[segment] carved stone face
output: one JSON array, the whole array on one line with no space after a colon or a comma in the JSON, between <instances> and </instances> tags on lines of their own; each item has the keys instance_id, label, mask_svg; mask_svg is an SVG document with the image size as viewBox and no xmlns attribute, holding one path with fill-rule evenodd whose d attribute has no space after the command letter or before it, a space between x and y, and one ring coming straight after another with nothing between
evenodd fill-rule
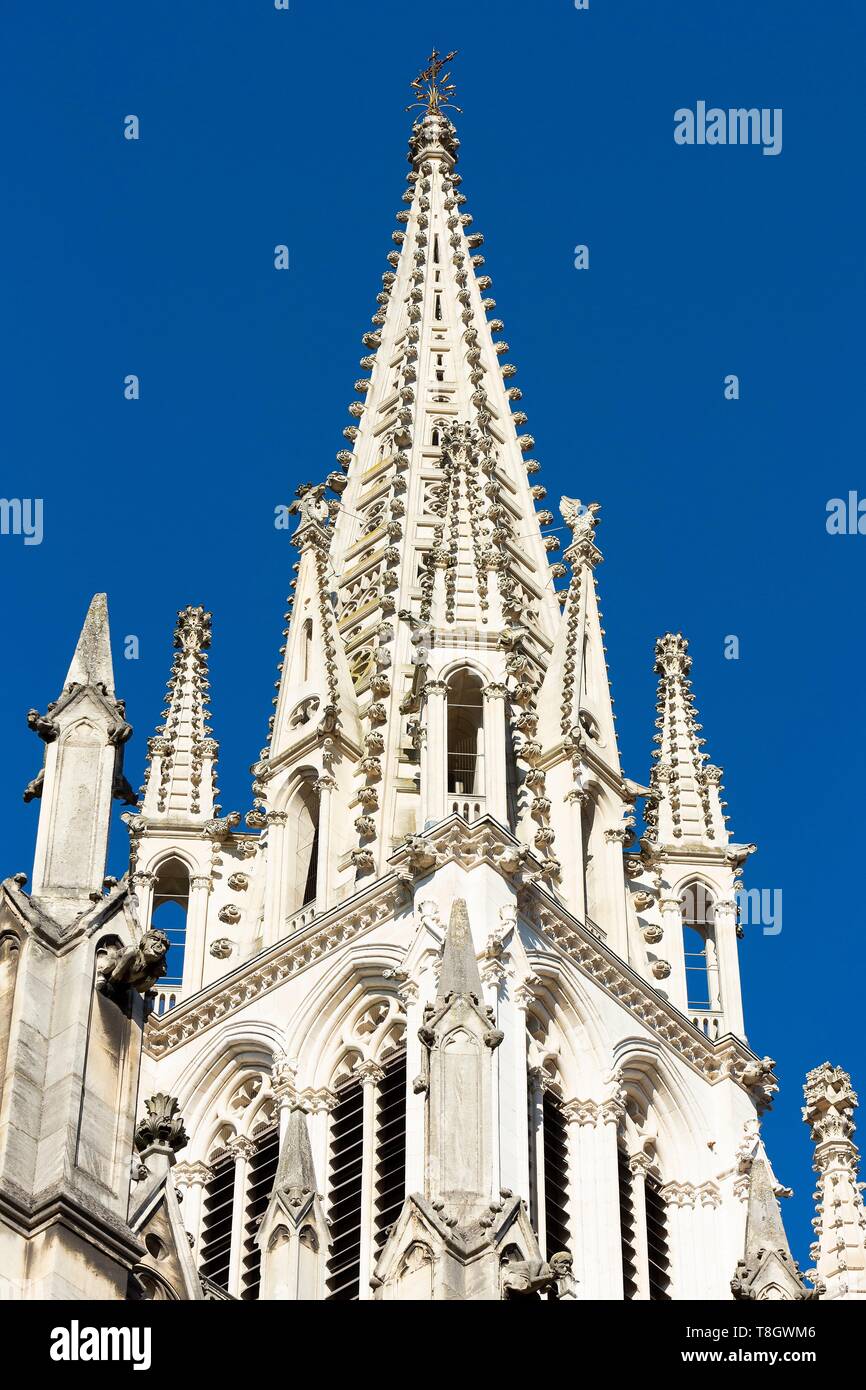
<instances>
[{"instance_id":1,"label":"carved stone face","mask_svg":"<svg viewBox=\"0 0 866 1390\"><path fill-rule=\"evenodd\" d=\"M162 932L148 932L142 940L141 949L145 960L149 962L159 961L165 957L169 944L167 937Z\"/></svg>"}]
</instances>

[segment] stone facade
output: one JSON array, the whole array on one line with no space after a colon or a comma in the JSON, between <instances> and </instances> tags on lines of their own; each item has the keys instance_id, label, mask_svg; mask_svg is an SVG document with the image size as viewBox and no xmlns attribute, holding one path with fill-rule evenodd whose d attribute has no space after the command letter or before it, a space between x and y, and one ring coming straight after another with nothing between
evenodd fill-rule
<instances>
[{"instance_id":1,"label":"stone facade","mask_svg":"<svg viewBox=\"0 0 866 1390\"><path fill-rule=\"evenodd\" d=\"M292 507L296 561L274 706L245 817L219 806L207 667L212 615L194 606L179 612L164 721L148 744L148 775L138 798L122 777L122 749L131 732L114 688L105 596L95 597L59 700L28 722L45 742L44 767L24 794L40 804L31 892L19 874L0 891L0 1269L20 1296L124 1299L697 1299L863 1297L866 1261L849 1077L826 1064L809 1075L806 1113L817 1147L821 1207L812 1288L792 1261L758 1124L776 1089L772 1062L746 1043L739 982L736 891L752 846L732 839L691 692L689 646L679 633L658 640L658 744L648 783L633 782L621 769L597 585L599 506L563 497L560 528L547 510L511 364L457 169L458 136L446 112L451 89L435 56L416 85L421 110L410 135L409 174L337 465L322 484L301 484ZM129 804L130 869L120 882L104 878L111 797Z\"/></svg>"}]
</instances>

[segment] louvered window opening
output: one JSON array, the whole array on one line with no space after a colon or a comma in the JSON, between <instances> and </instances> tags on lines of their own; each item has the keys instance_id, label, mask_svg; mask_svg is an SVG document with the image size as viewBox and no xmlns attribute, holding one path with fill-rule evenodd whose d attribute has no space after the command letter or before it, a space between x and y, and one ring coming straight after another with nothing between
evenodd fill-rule
<instances>
[{"instance_id":1,"label":"louvered window opening","mask_svg":"<svg viewBox=\"0 0 866 1390\"><path fill-rule=\"evenodd\" d=\"M228 1288L232 1232L235 1166L233 1159L226 1158L215 1165L213 1176L204 1188L200 1266L200 1273L227 1292Z\"/></svg>"},{"instance_id":2,"label":"louvered window opening","mask_svg":"<svg viewBox=\"0 0 866 1390\"><path fill-rule=\"evenodd\" d=\"M242 1265L242 1283L241 1298L245 1300L258 1300L260 1291L261 1269L261 1253L255 1238L271 1197L279 1159L279 1133L278 1126L257 1137L255 1153L250 1157L247 1173L247 1196Z\"/></svg>"},{"instance_id":3,"label":"louvered window opening","mask_svg":"<svg viewBox=\"0 0 866 1390\"><path fill-rule=\"evenodd\" d=\"M331 1243L326 1282L328 1300L355 1301L359 1295L360 1273L360 1247L362 1216L363 1120L363 1089L360 1082L356 1080L339 1089L337 1102L331 1114L329 1180L329 1214Z\"/></svg>"},{"instance_id":4,"label":"louvered window opening","mask_svg":"<svg viewBox=\"0 0 866 1390\"><path fill-rule=\"evenodd\" d=\"M549 1260L555 1253L571 1251L571 1236L569 1225L568 1178L569 1161L567 1129L557 1097L549 1092L545 1092L542 1101L545 1198L546 1255Z\"/></svg>"},{"instance_id":5,"label":"louvered window opening","mask_svg":"<svg viewBox=\"0 0 866 1390\"><path fill-rule=\"evenodd\" d=\"M667 1229L666 1208L660 1192L660 1184L654 1177L648 1176L646 1180L646 1209L650 1299L654 1301L670 1301L670 1256Z\"/></svg>"},{"instance_id":6,"label":"louvered window opening","mask_svg":"<svg viewBox=\"0 0 866 1390\"><path fill-rule=\"evenodd\" d=\"M634 1300L638 1292L637 1277L635 1223L632 1194L632 1179L627 1155L618 1148L618 1171L623 1282L624 1288L624 1299Z\"/></svg>"},{"instance_id":7,"label":"louvered window opening","mask_svg":"<svg viewBox=\"0 0 866 1390\"><path fill-rule=\"evenodd\" d=\"M376 1156L374 1198L374 1247L377 1254L384 1246L389 1231L401 1212L405 1194L406 1154L406 1098L407 1064L405 1054L388 1060L384 1067L385 1074L378 1088L376 1108Z\"/></svg>"}]
</instances>

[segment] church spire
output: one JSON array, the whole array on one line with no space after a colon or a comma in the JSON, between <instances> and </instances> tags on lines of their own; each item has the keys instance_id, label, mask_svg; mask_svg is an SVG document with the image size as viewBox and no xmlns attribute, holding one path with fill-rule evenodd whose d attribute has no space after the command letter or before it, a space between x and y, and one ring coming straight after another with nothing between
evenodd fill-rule
<instances>
[{"instance_id":1,"label":"church spire","mask_svg":"<svg viewBox=\"0 0 866 1390\"><path fill-rule=\"evenodd\" d=\"M189 606L178 613L174 636L175 655L167 688L168 697L162 725L148 742L148 766L145 776L142 814L149 821L162 819L209 820L214 814L217 791L215 768L219 748L209 725L209 689L207 653L211 640L211 615L201 607Z\"/></svg>"},{"instance_id":2,"label":"church spire","mask_svg":"<svg viewBox=\"0 0 866 1390\"><path fill-rule=\"evenodd\" d=\"M647 800L647 821L652 839L658 843L678 847L691 845L724 848L730 839L720 799L722 769L710 764L704 746L689 677L692 663L687 640L680 634L669 633L657 640L655 670L659 677L656 726L660 731L653 740L659 745L653 755L655 762L651 775L651 793Z\"/></svg>"}]
</instances>

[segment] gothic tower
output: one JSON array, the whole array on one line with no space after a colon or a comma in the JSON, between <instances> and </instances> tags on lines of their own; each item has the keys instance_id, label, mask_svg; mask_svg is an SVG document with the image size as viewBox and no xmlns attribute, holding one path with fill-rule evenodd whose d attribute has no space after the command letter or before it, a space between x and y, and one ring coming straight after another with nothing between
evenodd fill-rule
<instances>
[{"instance_id":1,"label":"gothic tower","mask_svg":"<svg viewBox=\"0 0 866 1390\"><path fill-rule=\"evenodd\" d=\"M236 1299L721 1299L811 1295L790 1255L758 1123L776 1088L771 1058L756 1056L746 1041L738 969L736 892L751 846L732 841L719 797L721 773L703 753L685 639L669 633L657 642L658 746L648 785L622 771L597 588L599 505L562 498L560 527L547 507L516 377L462 186L446 61L435 54L417 82L407 181L337 464L324 481L301 484L293 501L295 570L267 744L254 764L251 810L221 814L207 695L211 615L195 605L179 612L166 709L153 739L141 801L124 816L132 841L129 874L102 896L109 798L119 781L119 750L129 731L115 698L101 608L89 620L63 696L35 726L48 743L32 897L16 881L4 883L2 941L82 941L74 987L113 1020L116 1092L98 1096L117 1133L108 1157L75 1131L70 1105L50 1112L51 1154L20 1200L29 1212L68 1144L70 1184L93 1180L117 1227L113 1296ZM40 1165L38 1123L21 1117L44 1085L17 1041L44 999L54 998L61 1038L60 978L30 979L23 947L3 947L0 1017L12 1020L0 1116L11 1183ZM851 1111L842 1082L809 1078L823 1189L819 1273L839 1296L861 1286L862 1212L850 1183L857 1150L829 1137L828 1113ZM846 1276L825 1231L832 1203L844 1224ZM113 955L98 969L93 952L110 917ZM77 1042L95 1047L92 1020ZM118 1176L132 1158L129 1193Z\"/></svg>"}]
</instances>

